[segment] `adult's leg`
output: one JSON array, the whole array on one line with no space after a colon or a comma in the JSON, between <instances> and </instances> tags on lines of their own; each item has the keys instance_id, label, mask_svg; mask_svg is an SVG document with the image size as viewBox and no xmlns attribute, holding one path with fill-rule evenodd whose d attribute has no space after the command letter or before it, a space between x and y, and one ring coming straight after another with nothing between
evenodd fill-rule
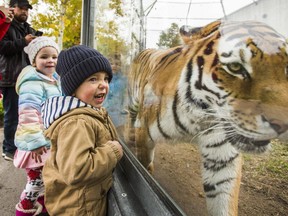
<instances>
[{"instance_id":1,"label":"adult's leg","mask_svg":"<svg viewBox=\"0 0 288 216\"><path fill-rule=\"evenodd\" d=\"M3 99L4 117L4 132L3 149L3 153L8 153L13 155L15 153L16 149L14 142L15 133L17 128L18 122L18 95L15 90L15 87L4 87L6 88L2 88Z\"/></svg>"}]
</instances>

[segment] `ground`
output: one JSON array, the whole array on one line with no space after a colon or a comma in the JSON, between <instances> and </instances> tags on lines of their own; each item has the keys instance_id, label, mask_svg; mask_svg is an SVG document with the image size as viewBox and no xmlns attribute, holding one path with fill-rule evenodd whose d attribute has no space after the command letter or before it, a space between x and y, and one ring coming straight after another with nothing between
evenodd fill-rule
<instances>
[{"instance_id":1,"label":"ground","mask_svg":"<svg viewBox=\"0 0 288 216\"><path fill-rule=\"evenodd\" d=\"M242 175L242 180L239 199L239 216L283 216L288 214L288 180L287 176L288 156L288 150L287 145L277 143L270 153L261 156L257 155L244 155L244 161ZM157 144L155 155L155 170L154 177L166 191L179 205L187 215L207 216L205 199L201 181L200 160L200 156L195 145L183 143L174 145L168 144ZM279 176L270 172L267 166L271 166L270 171L280 171ZM272 162L281 158L276 165Z\"/></svg>"},{"instance_id":2,"label":"ground","mask_svg":"<svg viewBox=\"0 0 288 216\"><path fill-rule=\"evenodd\" d=\"M276 143L273 147L271 152L262 156L250 155L245 155L239 201L239 216L284 216L288 215L288 144L280 144ZM155 159L155 171L154 176L162 186L186 213L189 216L207 216L205 203L205 199L200 176L200 158L195 145L187 144L168 145L166 144L157 144ZM10 216L15 215L15 206L25 185L25 174L24 170L15 168L13 164L0 158L0 216ZM3 129L0 127L0 142L3 138Z\"/></svg>"}]
</instances>

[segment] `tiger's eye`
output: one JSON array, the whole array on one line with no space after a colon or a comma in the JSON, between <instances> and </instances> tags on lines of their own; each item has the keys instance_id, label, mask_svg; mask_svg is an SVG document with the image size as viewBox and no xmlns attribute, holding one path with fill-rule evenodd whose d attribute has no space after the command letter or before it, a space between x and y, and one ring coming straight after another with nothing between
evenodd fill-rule
<instances>
[{"instance_id":1,"label":"tiger's eye","mask_svg":"<svg viewBox=\"0 0 288 216\"><path fill-rule=\"evenodd\" d=\"M242 65L239 63L230 63L228 64L227 65L228 69L232 72L239 72L240 69L241 71Z\"/></svg>"}]
</instances>

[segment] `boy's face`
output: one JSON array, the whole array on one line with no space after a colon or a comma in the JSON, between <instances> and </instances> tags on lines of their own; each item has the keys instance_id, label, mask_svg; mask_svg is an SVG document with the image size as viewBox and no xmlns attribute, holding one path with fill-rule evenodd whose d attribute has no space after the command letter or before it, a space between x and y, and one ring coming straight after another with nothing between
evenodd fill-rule
<instances>
[{"instance_id":1,"label":"boy's face","mask_svg":"<svg viewBox=\"0 0 288 216\"><path fill-rule=\"evenodd\" d=\"M107 73L105 72L99 72L95 73L89 77L78 87L73 95L82 101L93 106L94 107L101 108L106 97L109 91L109 77Z\"/></svg>"}]
</instances>

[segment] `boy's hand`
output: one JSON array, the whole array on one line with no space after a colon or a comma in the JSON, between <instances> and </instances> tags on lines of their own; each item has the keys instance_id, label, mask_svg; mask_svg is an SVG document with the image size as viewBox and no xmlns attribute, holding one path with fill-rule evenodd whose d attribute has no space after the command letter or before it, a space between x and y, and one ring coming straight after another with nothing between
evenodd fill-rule
<instances>
[{"instance_id":1,"label":"boy's hand","mask_svg":"<svg viewBox=\"0 0 288 216\"><path fill-rule=\"evenodd\" d=\"M109 145L113 145L114 148L116 148L118 153L119 153L118 157L119 161L122 157L123 155L123 149L121 145L118 141L109 141L109 143L108 141Z\"/></svg>"}]
</instances>

